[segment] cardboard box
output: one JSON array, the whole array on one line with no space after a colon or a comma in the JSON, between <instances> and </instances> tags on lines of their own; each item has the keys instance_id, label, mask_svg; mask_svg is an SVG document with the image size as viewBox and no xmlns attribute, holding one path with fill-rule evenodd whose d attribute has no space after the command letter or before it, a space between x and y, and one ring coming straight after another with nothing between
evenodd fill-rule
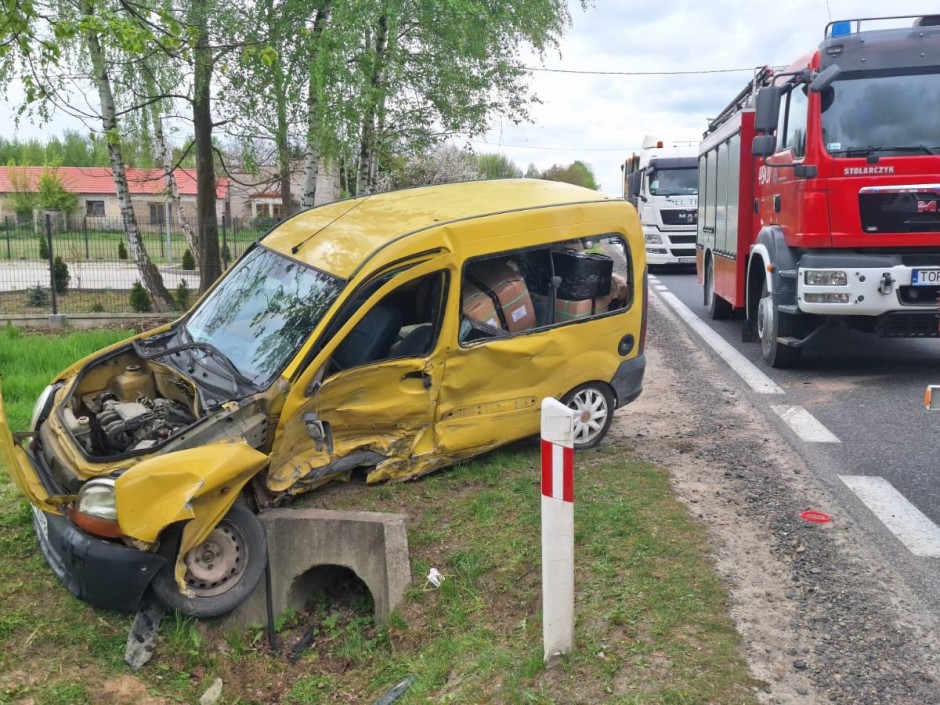
<instances>
[{"instance_id":1,"label":"cardboard box","mask_svg":"<svg viewBox=\"0 0 940 705\"><path fill-rule=\"evenodd\" d=\"M462 311L469 319L497 328L502 328L494 303L491 298L469 282L464 282L462 294Z\"/></svg>"},{"instance_id":2,"label":"cardboard box","mask_svg":"<svg viewBox=\"0 0 940 705\"><path fill-rule=\"evenodd\" d=\"M511 332L519 332L533 327L536 323L535 311L529 291L520 273L506 263L484 262L472 267L468 270L464 284L464 300L465 312L468 298L478 301L474 295L468 296L470 285L479 292L488 297L498 320L497 327L502 327ZM480 308L477 315L485 310ZM493 301L494 295L498 301Z\"/></svg>"},{"instance_id":3,"label":"cardboard box","mask_svg":"<svg viewBox=\"0 0 940 705\"><path fill-rule=\"evenodd\" d=\"M554 323L560 323L583 318L593 315L599 315L608 311L612 296L609 295L593 299L571 300L556 298L555 303L555 312ZM533 294L535 301L540 304L546 301L548 297L543 295Z\"/></svg>"}]
</instances>

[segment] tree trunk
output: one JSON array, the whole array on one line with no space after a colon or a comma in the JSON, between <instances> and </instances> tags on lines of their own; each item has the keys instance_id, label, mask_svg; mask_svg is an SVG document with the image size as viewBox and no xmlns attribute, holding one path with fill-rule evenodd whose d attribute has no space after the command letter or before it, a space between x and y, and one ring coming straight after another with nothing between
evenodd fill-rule
<instances>
[{"instance_id":1,"label":"tree trunk","mask_svg":"<svg viewBox=\"0 0 940 705\"><path fill-rule=\"evenodd\" d=\"M383 15L379 20L374 43L374 53L369 86L369 98L362 121L357 183L357 195L372 193L373 188L377 155L376 122L380 104L384 103L385 88L384 83L386 56L388 45L388 17Z\"/></svg>"},{"instance_id":2,"label":"tree trunk","mask_svg":"<svg viewBox=\"0 0 940 705\"><path fill-rule=\"evenodd\" d=\"M108 152L128 250L137 265L143 286L151 296L156 311L165 312L172 309L172 299L164 284L160 273L147 254L135 216L128 186L110 78L107 71L106 58L97 33L89 30L86 36L86 45L90 54L101 107L101 116L108 147ZM83 15L90 18L95 13L89 0L83 0L81 7Z\"/></svg>"},{"instance_id":3,"label":"tree trunk","mask_svg":"<svg viewBox=\"0 0 940 705\"><path fill-rule=\"evenodd\" d=\"M332 0L323 5L316 13L311 34L313 49L310 64L313 69L310 73L307 107L307 125L303 191L301 199L301 206L305 208L313 207L315 202L317 182L322 154L319 136L320 132L319 95L319 81L316 68L320 41L332 7Z\"/></svg>"},{"instance_id":4,"label":"tree trunk","mask_svg":"<svg viewBox=\"0 0 940 705\"><path fill-rule=\"evenodd\" d=\"M213 125L211 115L211 80L214 60L209 42L208 23L209 9L206 5L206 0L194 0L191 23L198 33L194 52L194 79L193 102L194 142L196 160L197 182L197 209L199 253L200 292L205 292L221 275L220 253L218 235L218 221L216 209L216 182L214 168L212 137Z\"/></svg>"},{"instance_id":5,"label":"tree trunk","mask_svg":"<svg viewBox=\"0 0 940 705\"><path fill-rule=\"evenodd\" d=\"M155 101L152 108L152 117L154 128L154 146L157 163L161 165L164 171L165 181L170 198L180 226L184 234L189 248L198 264L200 254L198 244L192 227L185 218L178 186L173 169L171 152L166 142L163 130L160 112Z\"/></svg>"}]
</instances>

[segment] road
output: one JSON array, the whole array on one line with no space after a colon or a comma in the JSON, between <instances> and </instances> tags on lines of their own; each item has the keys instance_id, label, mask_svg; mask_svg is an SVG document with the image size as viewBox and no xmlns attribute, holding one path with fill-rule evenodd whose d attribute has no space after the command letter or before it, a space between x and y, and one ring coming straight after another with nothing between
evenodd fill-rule
<instances>
[{"instance_id":1,"label":"road","mask_svg":"<svg viewBox=\"0 0 940 705\"><path fill-rule=\"evenodd\" d=\"M70 285L74 290L85 289L95 290L105 289L130 290L135 282L140 280L140 274L134 263L103 261L79 261L69 263ZM11 291L24 290L39 283L45 286L49 285L49 268L46 263L38 261L0 261L0 291ZM186 281L190 291L199 291L199 272L182 270L177 267L159 267L163 277L164 285L169 289L175 289L182 279Z\"/></svg>"},{"instance_id":2,"label":"road","mask_svg":"<svg viewBox=\"0 0 940 705\"><path fill-rule=\"evenodd\" d=\"M940 462L937 456L940 413L925 412L922 394L927 383L940 383L940 340L885 340L852 331L827 331L805 350L799 370L773 370L761 360L759 344L740 342L742 321L709 321L695 274L687 271L651 274L651 293L681 316L691 335L714 359L720 357L692 326L714 331L734 352L725 353L724 369L744 380L747 394L769 422L782 430L794 449L841 506L836 511L847 512L926 606L940 607Z\"/></svg>"}]
</instances>

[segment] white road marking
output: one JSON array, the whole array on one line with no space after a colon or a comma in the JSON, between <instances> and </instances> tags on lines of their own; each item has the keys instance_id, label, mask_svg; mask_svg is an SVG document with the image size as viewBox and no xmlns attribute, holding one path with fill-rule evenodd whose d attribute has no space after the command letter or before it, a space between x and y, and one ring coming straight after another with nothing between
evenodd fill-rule
<instances>
[{"instance_id":1,"label":"white road marking","mask_svg":"<svg viewBox=\"0 0 940 705\"><path fill-rule=\"evenodd\" d=\"M840 478L878 518L915 556L926 557L940 557L940 528L914 506L885 479L877 476L840 476Z\"/></svg>"},{"instance_id":2,"label":"white road marking","mask_svg":"<svg viewBox=\"0 0 940 705\"><path fill-rule=\"evenodd\" d=\"M771 405L772 410L795 432L800 439L807 442L822 443L840 443L840 440L810 413L802 407L798 406L776 405Z\"/></svg>"},{"instance_id":3,"label":"white road marking","mask_svg":"<svg viewBox=\"0 0 940 705\"><path fill-rule=\"evenodd\" d=\"M661 297L677 315L681 317L703 340L710 347L757 393L766 394L785 394L784 390L777 385L731 345L699 318L672 293L668 292L657 292L657 296Z\"/></svg>"}]
</instances>

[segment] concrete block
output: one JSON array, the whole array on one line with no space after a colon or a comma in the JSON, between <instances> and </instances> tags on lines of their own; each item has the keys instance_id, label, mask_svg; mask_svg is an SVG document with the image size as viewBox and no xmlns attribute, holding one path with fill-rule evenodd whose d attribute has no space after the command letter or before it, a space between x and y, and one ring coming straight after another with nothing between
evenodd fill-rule
<instances>
[{"instance_id":1,"label":"concrete block","mask_svg":"<svg viewBox=\"0 0 940 705\"><path fill-rule=\"evenodd\" d=\"M367 512L283 508L267 511L258 516L266 531L271 573L273 614L276 618L289 608L300 610L304 608L316 586L315 574L318 567L339 566L353 571L367 586L374 600L376 621L383 623L401 602L411 582L411 574L405 515ZM267 624L265 578L248 599L232 613L220 619L218 626L221 630L243 629L253 624Z\"/></svg>"}]
</instances>

